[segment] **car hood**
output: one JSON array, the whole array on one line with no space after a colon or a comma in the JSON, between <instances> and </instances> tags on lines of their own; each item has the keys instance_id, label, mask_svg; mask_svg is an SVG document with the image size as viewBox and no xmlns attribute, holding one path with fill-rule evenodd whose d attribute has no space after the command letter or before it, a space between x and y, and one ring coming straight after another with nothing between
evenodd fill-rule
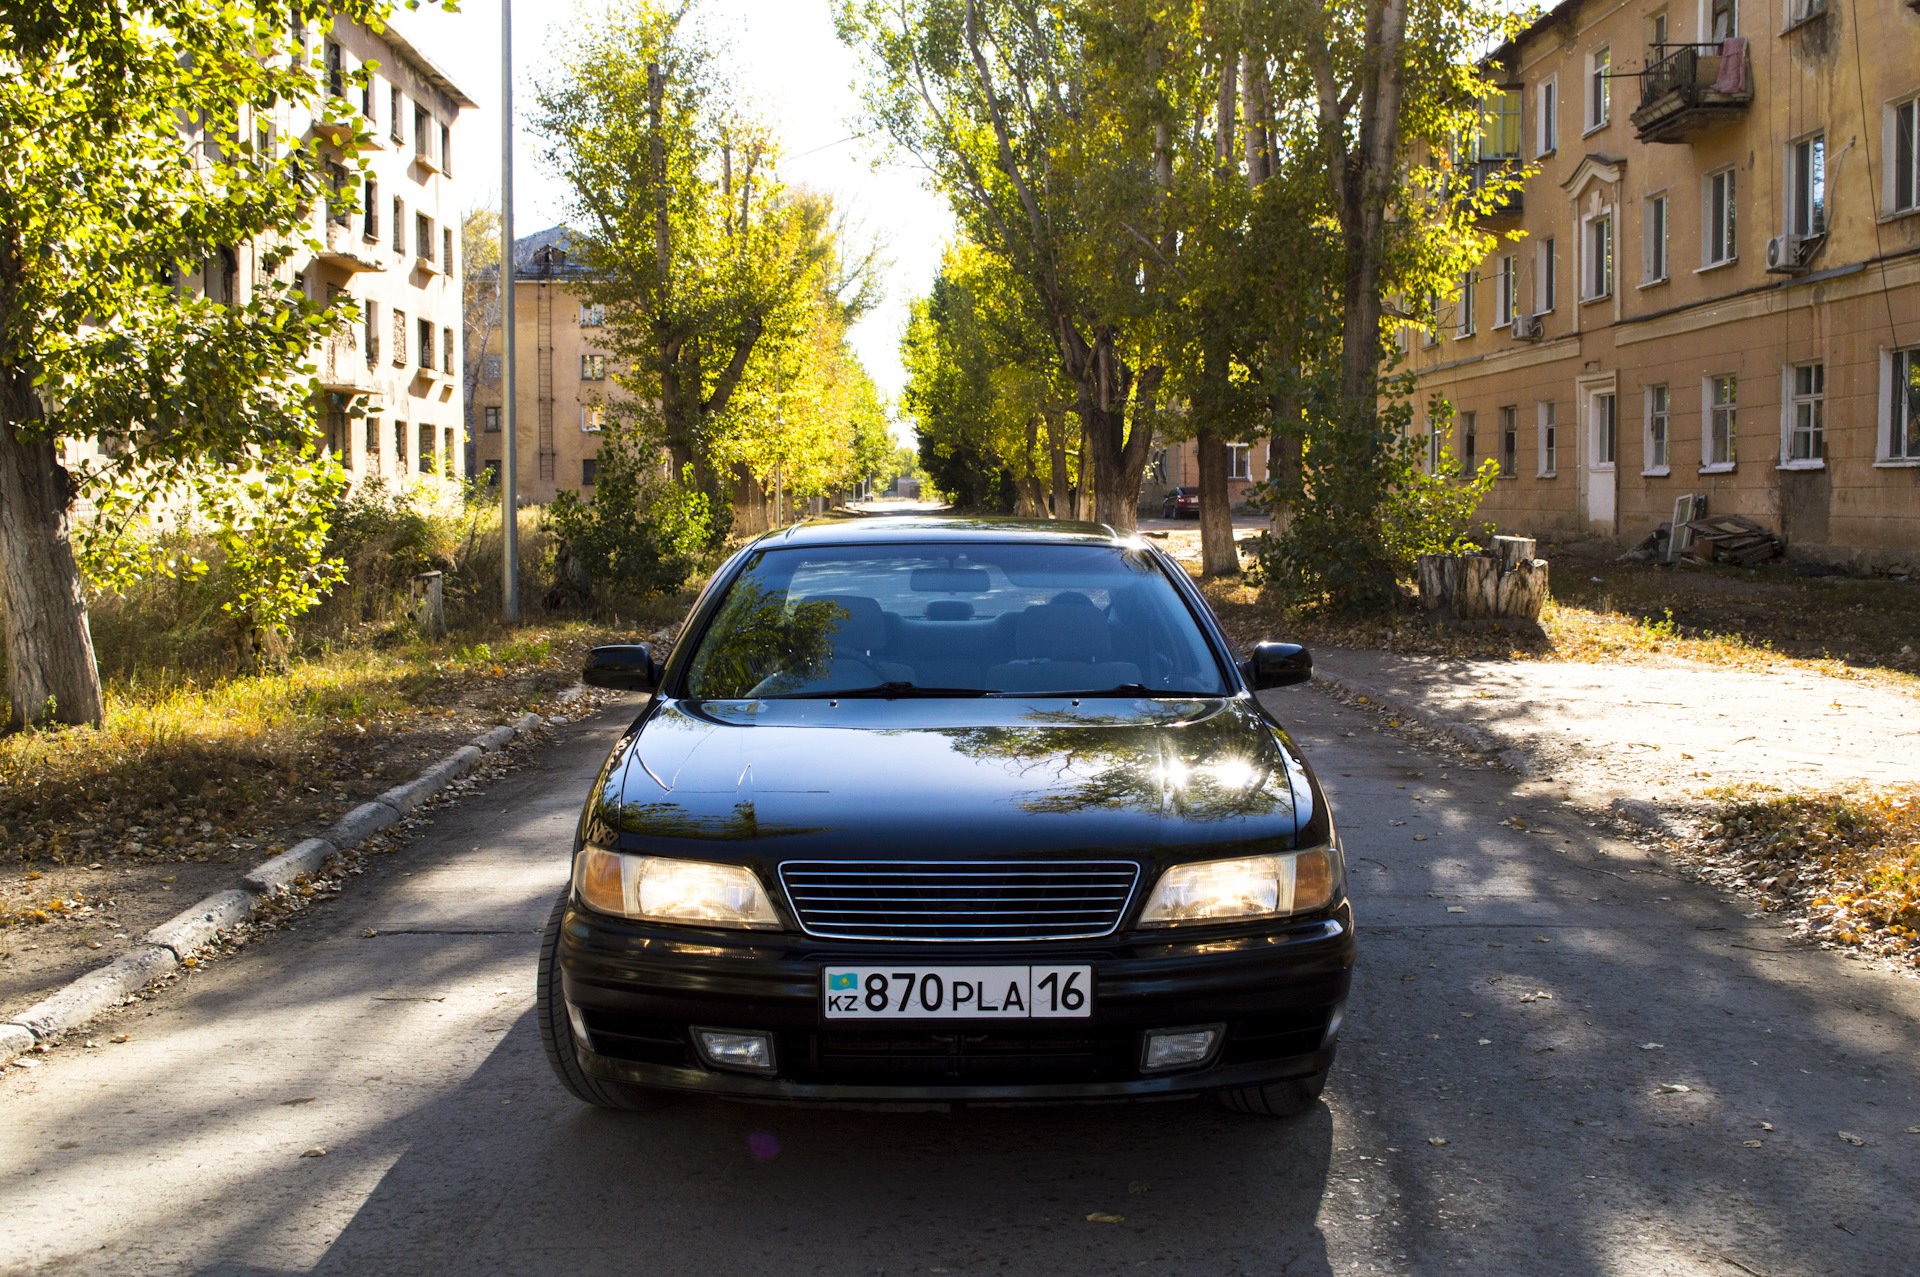
<instances>
[{"instance_id":1,"label":"car hood","mask_svg":"<svg viewBox=\"0 0 1920 1277\"><path fill-rule=\"evenodd\" d=\"M583 833L593 841L661 854L733 859L725 845L751 860L830 856L966 858L1124 852L1157 861L1288 848L1329 838L1328 818L1310 773L1290 740L1247 697L1070 699L659 701L616 750L590 805Z\"/></svg>"}]
</instances>

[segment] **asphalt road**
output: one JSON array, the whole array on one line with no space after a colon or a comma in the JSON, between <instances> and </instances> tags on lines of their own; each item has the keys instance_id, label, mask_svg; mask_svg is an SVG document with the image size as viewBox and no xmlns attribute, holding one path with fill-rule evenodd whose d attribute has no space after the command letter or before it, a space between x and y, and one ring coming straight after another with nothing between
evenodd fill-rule
<instances>
[{"instance_id":1,"label":"asphalt road","mask_svg":"<svg viewBox=\"0 0 1920 1277\"><path fill-rule=\"evenodd\" d=\"M1907 1274L1920 1266L1920 985L1833 955L1789 947L1780 930L1566 812L1517 796L1511 776L1421 754L1330 699L1300 688L1275 699L1317 763L1345 830L1363 949L1344 1047L1323 1107L1293 1124L1238 1118L1202 1102L1041 1110L823 1111L687 1100L641 1116L580 1108L550 1081L531 1013L537 931L565 876L569 835L585 782L626 715L608 714L563 729L536 761L455 809L312 916L95 1030L97 1049L66 1048L0 1084L0 1273L132 1273L1087 1274Z\"/></svg>"}]
</instances>

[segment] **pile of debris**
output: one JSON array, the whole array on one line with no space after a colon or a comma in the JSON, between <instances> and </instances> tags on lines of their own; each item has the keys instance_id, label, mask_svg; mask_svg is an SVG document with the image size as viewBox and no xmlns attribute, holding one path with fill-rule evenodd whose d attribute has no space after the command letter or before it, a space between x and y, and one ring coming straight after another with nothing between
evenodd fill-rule
<instances>
[{"instance_id":1,"label":"pile of debris","mask_svg":"<svg viewBox=\"0 0 1920 1277\"><path fill-rule=\"evenodd\" d=\"M1784 539L1751 519L1737 515L1704 515L1704 499L1699 499L1699 516L1679 519L1676 523L1662 522L1621 559L1670 563L1686 560L1753 566L1781 558L1786 548Z\"/></svg>"}]
</instances>

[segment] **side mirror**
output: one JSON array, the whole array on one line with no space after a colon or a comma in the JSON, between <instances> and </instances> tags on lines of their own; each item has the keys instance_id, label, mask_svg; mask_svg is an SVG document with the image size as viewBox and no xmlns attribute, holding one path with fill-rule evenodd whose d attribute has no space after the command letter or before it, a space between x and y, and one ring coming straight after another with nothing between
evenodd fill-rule
<instances>
[{"instance_id":1,"label":"side mirror","mask_svg":"<svg viewBox=\"0 0 1920 1277\"><path fill-rule=\"evenodd\" d=\"M582 679L587 685L617 690L651 692L657 687L661 671L645 644L623 644L594 647L589 653L582 672Z\"/></svg>"},{"instance_id":2,"label":"side mirror","mask_svg":"<svg viewBox=\"0 0 1920 1277\"><path fill-rule=\"evenodd\" d=\"M1308 650L1299 644L1280 642L1259 642L1240 667L1248 686L1256 691L1308 682L1311 678L1312 658Z\"/></svg>"}]
</instances>

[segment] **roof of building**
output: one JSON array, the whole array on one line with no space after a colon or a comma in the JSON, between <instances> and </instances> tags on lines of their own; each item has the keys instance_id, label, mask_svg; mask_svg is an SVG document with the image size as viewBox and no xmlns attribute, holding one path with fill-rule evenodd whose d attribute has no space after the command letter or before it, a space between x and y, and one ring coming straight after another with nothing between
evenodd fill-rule
<instances>
[{"instance_id":1,"label":"roof of building","mask_svg":"<svg viewBox=\"0 0 1920 1277\"><path fill-rule=\"evenodd\" d=\"M556 225L516 239L514 251L514 273L516 278L542 278L579 277L589 273L574 252L575 231L564 225Z\"/></svg>"}]
</instances>

